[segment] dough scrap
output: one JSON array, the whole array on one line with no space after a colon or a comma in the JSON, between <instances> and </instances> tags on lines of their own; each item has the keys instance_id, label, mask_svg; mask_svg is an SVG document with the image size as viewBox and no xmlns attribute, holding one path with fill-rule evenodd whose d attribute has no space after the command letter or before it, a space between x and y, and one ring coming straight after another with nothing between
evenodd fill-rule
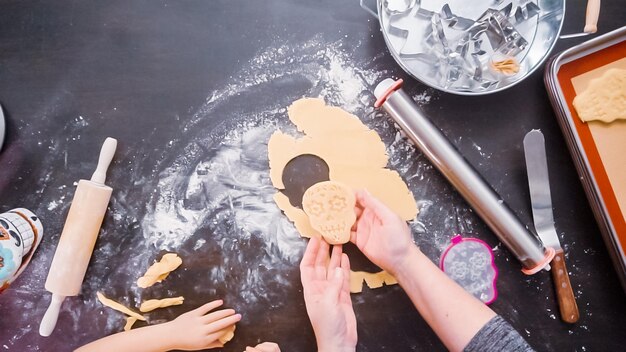
<instances>
[{"instance_id":1,"label":"dough scrap","mask_svg":"<svg viewBox=\"0 0 626 352\"><path fill-rule=\"evenodd\" d=\"M363 288L363 283L364 279L362 273L364 272L359 272L351 271L350 274L350 292L353 293L361 293Z\"/></svg>"},{"instance_id":2,"label":"dough scrap","mask_svg":"<svg viewBox=\"0 0 626 352\"><path fill-rule=\"evenodd\" d=\"M234 336L234 334L236 327L237 326L233 325L221 330L224 331L224 334L218 339L223 345L232 340Z\"/></svg>"},{"instance_id":3,"label":"dough scrap","mask_svg":"<svg viewBox=\"0 0 626 352\"><path fill-rule=\"evenodd\" d=\"M153 299L142 302L141 306L140 306L139 310L144 313L160 308L163 308L175 305L179 305L183 304L184 299L183 295L178 297L174 297L161 299Z\"/></svg>"},{"instance_id":4,"label":"dough scrap","mask_svg":"<svg viewBox=\"0 0 626 352\"><path fill-rule=\"evenodd\" d=\"M126 319L126 323L124 327L124 331L129 331L137 320L139 320L135 317L127 317Z\"/></svg>"},{"instance_id":5,"label":"dough scrap","mask_svg":"<svg viewBox=\"0 0 626 352\"><path fill-rule=\"evenodd\" d=\"M354 191L341 183L333 181L327 181L318 183L310 187L303 196L302 205L306 214L308 215L311 226L318 231L329 244L342 244L349 242L351 229L356 219L356 215L354 209L356 202Z\"/></svg>"},{"instance_id":6,"label":"dough scrap","mask_svg":"<svg viewBox=\"0 0 626 352\"><path fill-rule=\"evenodd\" d=\"M505 59L491 62L491 68L495 71L501 73L505 75L510 76L514 75L518 73L520 69L520 65L515 58L507 58Z\"/></svg>"},{"instance_id":7,"label":"dough scrap","mask_svg":"<svg viewBox=\"0 0 626 352\"><path fill-rule=\"evenodd\" d=\"M146 288L151 286L158 282L160 282L166 278L169 274L169 273L177 268L182 264L182 260L177 254L173 253L166 253L160 260L149 267L144 275L137 280L137 285L142 288Z\"/></svg>"},{"instance_id":8,"label":"dough scrap","mask_svg":"<svg viewBox=\"0 0 626 352\"><path fill-rule=\"evenodd\" d=\"M626 119L626 70L622 69L612 68L603 73L600 77L591 80L586 89L575 97L573 101L574 108L583 122L598 120L606 123L610 123L617 119Z\"/></svg>"},{"instance_id":9,"label":"dough scrap","mask_svg":"<svg viewBox=\"0 0 626 352\"><path fill-rule=\"evenodd\" d=\"M383 280L386 285L394 285L398 283L397 279L387 272L385 270L378 274L380 274Z\"/></svg>"},{"instance_id":10,"label":"dough scrap","mask_svg":"<svg viewBox=\"0 0 626 352\"><path fill-rule=\"evenodd\" d=\"M364 280L368 287L372 289L382 287L384 282L384 278L382 277L381 273L373 274L375 273L365 273L367 274L363 276Z\"/></svg>"},{"instance_id":11,"label":"dough scrap","mask_svg":"<svg viewBox=\"0 0 626 352\"><path fill-rule=\"evenodd\" d=\"M372 273L360 271L351 271L350 278L350 293L361 293L363 288L363 282L365 282L370 289L378 288L383 286L383 284L388 285L386 286L397 284L397 280L390 274L385 271L381 271L377 273Z\"/></svg>"},{"instance_id":12,"label":"dough scrap","mask_svg":"<svg viewBox=\"0 0 626 352\"><path fill-rule=\"evenodd\" d=\"M139 314L133 311L121 304L115 301L104 296L101 292L97 292L97 297L103 305L135 318L142 321L146 321L146 318Z\"/></svg>"}]
</instances>

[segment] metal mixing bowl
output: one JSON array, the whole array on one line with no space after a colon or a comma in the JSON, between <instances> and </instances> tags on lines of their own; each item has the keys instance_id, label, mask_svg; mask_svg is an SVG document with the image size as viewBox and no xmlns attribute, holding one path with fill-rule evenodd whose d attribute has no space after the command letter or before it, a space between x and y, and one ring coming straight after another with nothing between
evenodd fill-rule
<instances>
[{"instance_id":1,"label":"metal mixing bowl","mask_svg":"<svg viewBox=\"0 0 626 352\"><path fill-rule=\"evenodd\" d=\"M393 57L404 70L418 80L436 89L459 95L482 95L501 91L520 82L541 66L558 39L562 25L565 8L565 0L473 0L377 0L377 11L367 8L362 0L360 5L378 18L387 45ZM512 59L518 72L503 72L494 67L494 62L500 63L505 59Z\"/></svg>"}]
</instances>

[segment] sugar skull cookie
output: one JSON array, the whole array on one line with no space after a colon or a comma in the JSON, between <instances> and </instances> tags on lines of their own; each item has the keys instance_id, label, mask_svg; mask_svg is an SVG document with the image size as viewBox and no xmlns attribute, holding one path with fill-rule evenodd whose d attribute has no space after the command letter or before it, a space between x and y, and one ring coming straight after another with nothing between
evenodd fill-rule
<instances>
[{"instance_id":1,"label":"sugar skull cookie","mask_svg":"<svg viewBox=\"0 0 626 352\"><path fill-rule=\"evenodd\" d=\"M308 215L311 226L322 234L323 238L330 244L342 244L348 242L350 238L350 231L356 219L356 215L354 209L356 202L353 190L346 186L338 182L330 181L324 181L316 184L309 188L304 194L302 203L304 211Z\"/></svg>"}]
</instances>

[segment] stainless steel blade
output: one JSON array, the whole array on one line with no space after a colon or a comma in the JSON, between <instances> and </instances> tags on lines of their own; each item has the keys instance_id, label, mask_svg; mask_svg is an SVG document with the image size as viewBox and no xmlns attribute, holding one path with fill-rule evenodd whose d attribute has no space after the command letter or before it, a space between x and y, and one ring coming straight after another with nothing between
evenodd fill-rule
<instances>
[{"instance_id":1,"label":"stainless steel blade","mask_svg":"<svg viewBox=\"0 0 626 352\"><path fill-rule=\"evenodd\" d=\"M558 236L555 230L551 198L544 135L538 130L532 130L524 137L524 146L534 222L537 232L545 247L555 248L555 256L551 263L551 270L562 320L568 323L576 323L580 316L565 262L565 256L559 242Z\"/></svg>"},{"instance_id":2,"label":"stainless steel blade","mask_svg":"<svg viewBox=\"0 0 626 352\"><path fill-rule=\"evenodd\" d=\"M554 225L553 211L551 197L544 137L541 131L537 130L532 130L526 134L523 142L526 162L533 218L536 230L545 247L551 247L557 249L561 248L559 240Z\"/></svg>"}]
</instances>

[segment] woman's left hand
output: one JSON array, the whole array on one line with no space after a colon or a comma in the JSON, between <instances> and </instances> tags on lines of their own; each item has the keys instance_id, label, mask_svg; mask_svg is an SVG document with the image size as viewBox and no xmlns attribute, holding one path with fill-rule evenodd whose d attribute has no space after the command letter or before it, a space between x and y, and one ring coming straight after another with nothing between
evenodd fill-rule
<instances>
[{"instance_id":1,"label":"woman's left hand","mask_svg":"<svg viewBox=\"0 0 626 352\"><path fill-rule=\"evenodd\" d=\"M357 342L356 319L350 296L350 266L348 256L342 253L342 245L334 245L330 261L328 260L329 246L326 242L319 238L311 238L308 244L300 265L301 277L306 307L316 338L319 351L355 351Z\"/></svg>"}]
</instances>

